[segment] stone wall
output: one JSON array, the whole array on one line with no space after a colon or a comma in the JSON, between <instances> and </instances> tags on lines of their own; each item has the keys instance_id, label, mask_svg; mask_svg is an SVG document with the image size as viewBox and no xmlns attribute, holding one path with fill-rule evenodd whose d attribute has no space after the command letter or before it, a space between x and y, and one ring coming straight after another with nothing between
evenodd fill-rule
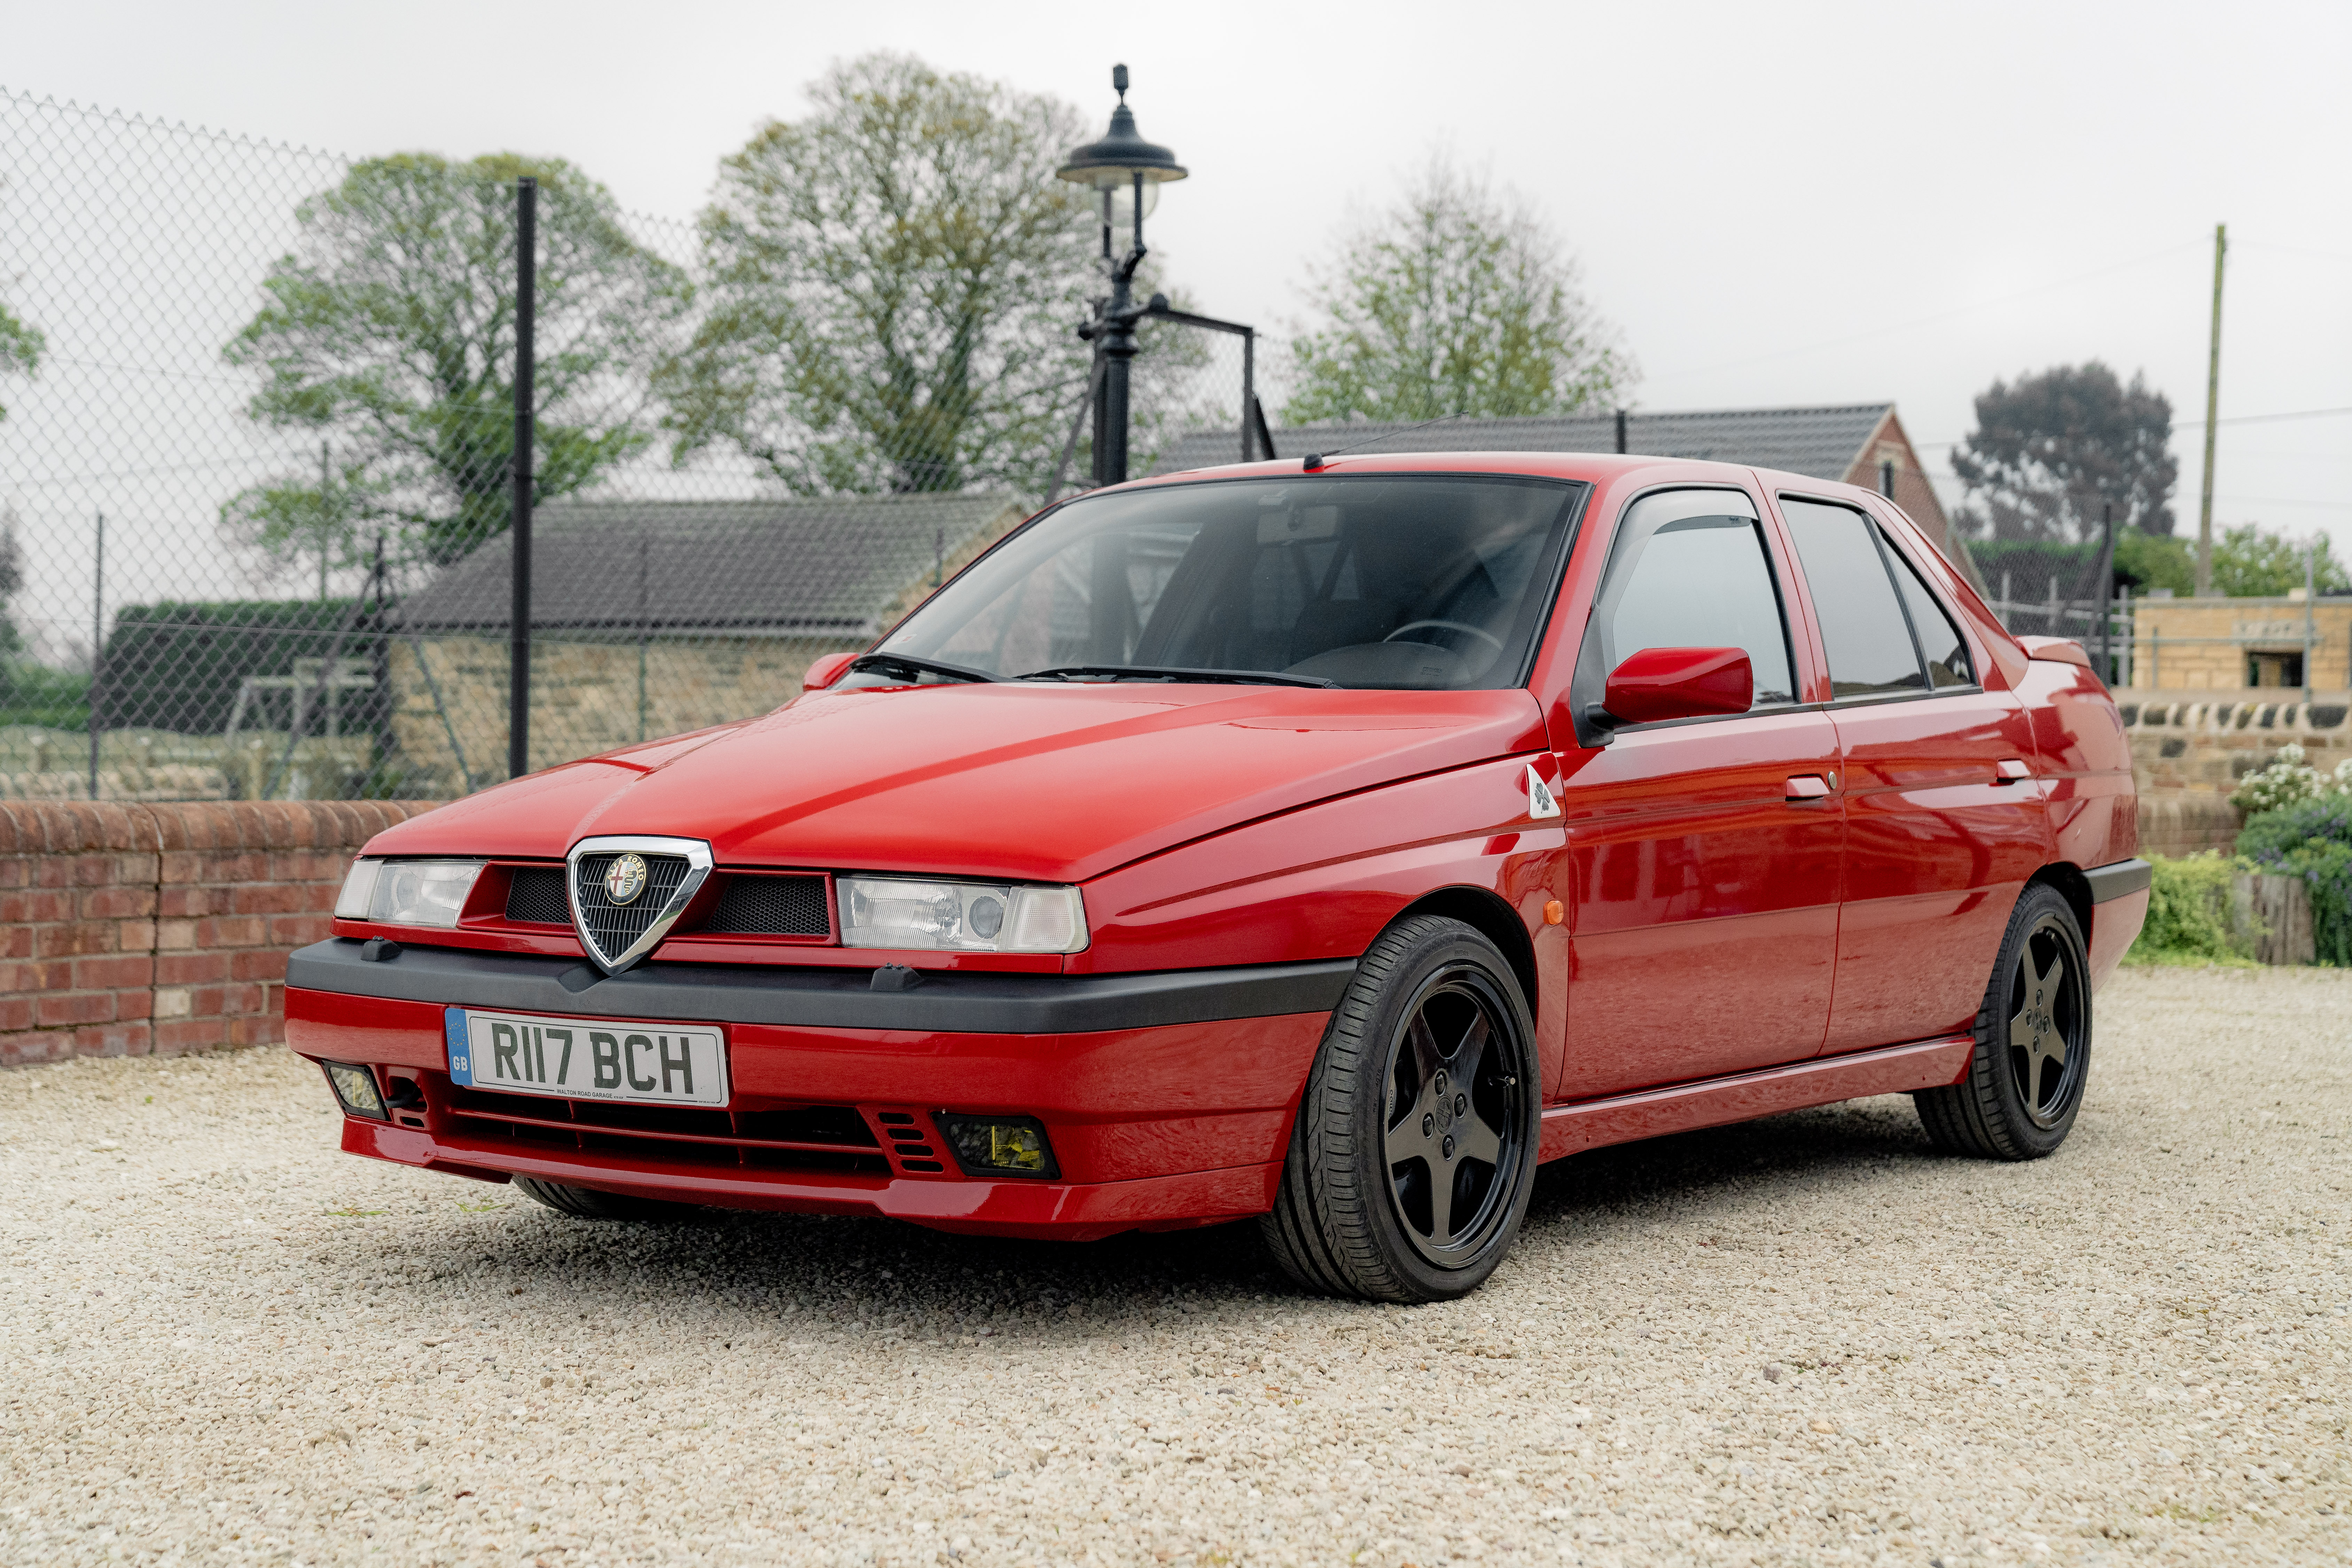
<instances>
[{"instance_id":1,"label":"stone wall","mask_svg":"<svg viewBox=\"0 0 2352 1568\"><path fill-rule=\"evenodd\" d=\"M2137 782L2142 795L2156 798L2191 793L2225 798L2247 773L2263 768L2290 742L2303 746L2307 763L2327 773L2352 754L2352 696L2322 694L2308 707L2299 700L2299 692L2240 689L2225 692L2143 692L2128 689L2116 693L2132 751Z\"/></svg>"},{"instance_id":2,"label":"stone wall","mask_svg":"<svg viewBox=\"0 0 2352 1568\"><path fill-rule=\"evenodd\" d=\"M430 807L415 802L132 804L0 800L0 1067L77 1057L182 1052L277 1041L283 1037L283 977L289 951L328 935L334 898L353 852L376 832Z\"/></svg>"}]
</instances>

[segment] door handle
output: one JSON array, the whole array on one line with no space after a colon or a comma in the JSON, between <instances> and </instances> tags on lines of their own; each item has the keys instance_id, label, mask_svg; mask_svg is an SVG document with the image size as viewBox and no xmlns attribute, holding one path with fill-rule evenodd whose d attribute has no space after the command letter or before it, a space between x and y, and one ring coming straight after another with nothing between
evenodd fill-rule
<instances>
[{"instance_id":1,"label":"door handle","mask_svg":"<svg viewBox=\"0 0 2352 1568\"><path fill-rule=\"evenodd\" d=\"M2027 780L2032 776L2030 767L2020 759L2004 759L1997 763L1995 779L1991 782L1997 786L2010 785Z\"/></svg>"},{"instance_id":2,"label":"door handle","mask_svg":"<svg viewBox=\"0 0 2352 1568\"><path fill-rule=\"evenodd\" d=\"M1829 779L1818 774L1792 775L1785 781L1786 800L1791 803L1809 804L1828 800L1832 787Z\"/></svg>"}]
</instances>

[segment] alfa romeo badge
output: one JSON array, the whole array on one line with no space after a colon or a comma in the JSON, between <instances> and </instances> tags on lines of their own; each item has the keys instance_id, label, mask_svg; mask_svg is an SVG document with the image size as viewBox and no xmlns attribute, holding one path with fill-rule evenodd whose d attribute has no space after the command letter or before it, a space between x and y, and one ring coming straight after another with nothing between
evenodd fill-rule
<instances>
[{"instance_id":1,"label":"alfa romeo badge","mask_svg":"<svg viewBox=\"0 0 2352 1568\"><path fill-rule=\"evenodd\" d=\"M634 852L626 852L614 859L604 877L604 887L610 900L615 905L626 905L641 895L647 884L648 868L643 857Z\"/></svg>"}]
</instances>

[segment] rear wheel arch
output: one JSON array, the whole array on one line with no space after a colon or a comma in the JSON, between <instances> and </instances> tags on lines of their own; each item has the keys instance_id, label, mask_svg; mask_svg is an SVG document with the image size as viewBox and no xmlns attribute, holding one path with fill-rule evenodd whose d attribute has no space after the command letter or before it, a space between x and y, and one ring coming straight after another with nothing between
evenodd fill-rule
<instances>
[{"instance_id":1,"label":"rear wheel arch","mask_svg":"<svg viewBox=\"0 0 2352 1568\"><path fill-rule=\"evenodd\" d=\"M2095 910L2089 883L2082 869L2070 862L2056 862L2043 868L2029 879L2025 889L2021 889L2021 897L2034 885L2049 885L2066 900L2087 945L2093 932Z\"/></svg>"},{"instance_id":2,"label":"rear wheel arch","mask_svg":"<svg viewBox=\"0 0 2352 1568\"><path fill-rule=\"evenodd\" d=\"M1455 920L1473 928L1496 946L1511 967L1530 1016L1539 1016L1538 975L1533 943L1521 917L1503 899L1489 889L1461 884L1427 893L1396 913L1384 931L1416 916L1430 915Z\"/></svg>"}]
</instances>

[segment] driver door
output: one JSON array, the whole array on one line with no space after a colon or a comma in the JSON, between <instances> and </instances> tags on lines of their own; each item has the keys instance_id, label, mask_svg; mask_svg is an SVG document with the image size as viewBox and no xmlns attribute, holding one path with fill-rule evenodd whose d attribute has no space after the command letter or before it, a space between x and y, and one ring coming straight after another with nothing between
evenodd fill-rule
<instances>
[{"instance_id":1,"label":"driver door","mask_svg":"<svg viewBox=\"0 0 2352 1568\"><path fill-rule=\"evenodd\" d=\"M1752 499L1741 489L1692 489L1651 492L1630 504L1619 527L1577 664L1574 711L1599 703L1608 671L1632 654L1651 647L1742 647L1751 659L1756 696L1748 713L1624 727L1560 755L1571 887L1569 1042L1560 1098L1581 1100L1769 1067L1813 1057L1824 1042L1834 973L1844 820L1835 784L1838 735L1826 713L1798 708L1780 562Z\"/></svg>"}]
</instances>

